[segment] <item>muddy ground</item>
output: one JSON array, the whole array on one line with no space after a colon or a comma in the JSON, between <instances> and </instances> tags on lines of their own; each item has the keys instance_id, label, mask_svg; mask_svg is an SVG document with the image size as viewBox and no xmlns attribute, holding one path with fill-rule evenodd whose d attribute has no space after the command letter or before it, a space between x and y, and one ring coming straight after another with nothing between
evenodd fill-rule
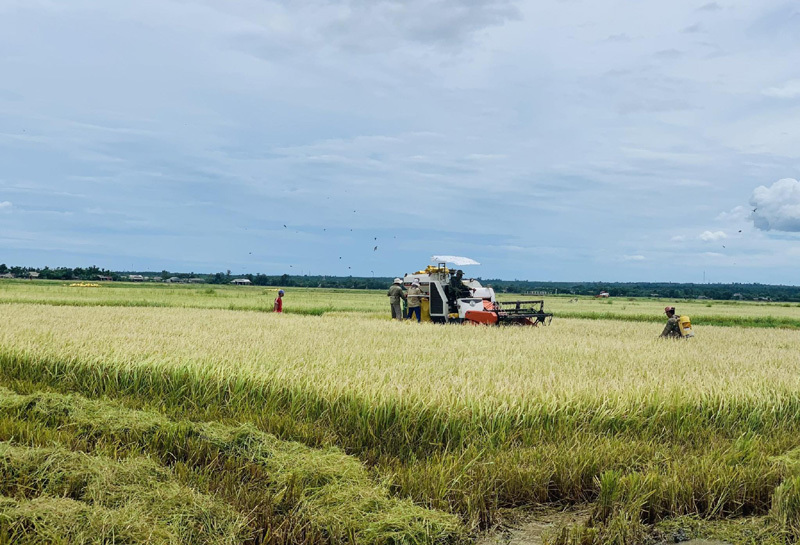
<instances>
[{"instance_id":1,"label":"muddy ground","mask_svg":"<svg viewBox=\"0 0 800 545\"><path fill-rule=\"evenodd\" d=\"M534 512L511 514L503 525L480 536L475 545L542 545L546 537L554 536L561 528L587 522L590 512L589 508L562 511L551 509ZM687 540L686 535L676 535L665 541L655 543L651 545L665 545L679 542L683 545L731 545L725 542L716 540L696 539Z\"/></svg>"}]
</instances>

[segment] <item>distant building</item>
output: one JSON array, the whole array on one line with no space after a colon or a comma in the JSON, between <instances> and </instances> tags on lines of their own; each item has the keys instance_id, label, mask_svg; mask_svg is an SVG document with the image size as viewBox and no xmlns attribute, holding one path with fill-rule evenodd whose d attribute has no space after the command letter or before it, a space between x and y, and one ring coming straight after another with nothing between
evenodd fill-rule
<instances>
[{"instance_id":1,"label":"distant building","mask_svg":"<svg viewBox=\"0 0 800 545\"><path fill-rule=\"evenodd\" d=\"M154 282L162 282L163 280L163 278L159 276L156 276L151 278L151 280Z\"/></svg>"},{"instance_id":2,"label":"distant building","mask_svg":"<svg viewBox=\"0 0 800 545\"><path fill-rule=\"evenodd\" d=\"M164 282L171 283L180 283L181 281L182 280L178 277L170 277Z\"/></svg>"},{"instance_id":3,"label":"distant building","mask_svg":"<svg viewBox=\"0 0 800 545\"><path fill-rule=\"evenodd\" d=\"M144 277L141 275L129 275L128 277L130 281L135 282L140 282L144 281Z\"/></svg>"},{"instance_id":4,"label":"distant building","mask_svg":"<svg viewBox=\"0 0 800 545\"><path fill-rule=\"evenodd\" d=\"M703 295L702 295L697 297L698 300L708 300L711 298Z\"/></svg>"},{"instance_id":5,"label":"distant building","mask_svg":"<svg viewBox=\"0 0 800 545\"><path fill-rule=\"evenodd\" d=\"M5 279L10 279L14 278L14 275L11 273L7 273L0 275L0 278Z\"/></svg>"},{"instance_id":6,"label":"distant building","mask_svg":"<svg viewBox=\"0 0 800 545\"><path fill-rule=\"evenodd\" d=\"M111 276L101 275L96 275L98 281L111 281L113 280Z\"/></svg>"},{"instance_id":7,"label":"distant building","mask_svg":"<svg viewBox=\"0 0 800 545\"><path fill-rule=\"evenodd\" d=\"M40 274L40 273L35 271L31 271L27 273L27 274L30 279L39 278Z\"/></svg>"},{"instance_id":8,"label":"distant building","mask_svg":"<svg viewBox=\"0 0 800 545\"><path fill-rule=\"evenodd\" d=\"M205 281L203 278L193 277L195 278L190 278L186 281L189 283L195 283L199 284L201 283L205 283Z\"/></svg>"},{"instance_id":9,"label":"distant building","mask_svg":"<svg viewBox=\"0 0 800 545\"><path fill-rule=\"evenodd\" d=\"M741 300L745 299L744 298L743 294L739 293L735 293L734 295L733 293L732 299Z\"/></svg>"},{"instance_id":10,"label":"distant building","mask_svg":"<svg viewBox=\"0 0 800 545\"><path fill-rule=\"evenodd\" d=\"M240 285L249 285L253 283L248 279L244 278L240 278L238 279L234 279L231 283L231 284Z\"/></svg>"},{"instance_id":11,"label":"distant building","mask_svg":"<svg viewBox=\"0 0 800 545\"><path fill-rule=\"evenodd\" d=\"M597 295L594 297L601 298L609 298L610 296L609 292L603 291L602 291Z\"/></svg>"}]
</instances>

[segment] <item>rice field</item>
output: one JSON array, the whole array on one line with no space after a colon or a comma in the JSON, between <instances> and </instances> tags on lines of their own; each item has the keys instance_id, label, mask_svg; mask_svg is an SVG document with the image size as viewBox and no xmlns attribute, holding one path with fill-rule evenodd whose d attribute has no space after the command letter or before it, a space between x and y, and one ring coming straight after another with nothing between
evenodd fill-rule
<instances>
[{"instance_id":1,"label":"rice field","mask_svg":"<svg viewBox=\"0 0 800 545\"><path fill-rule=\"evenodd\" d=\"M250 286L128 283L100 283L98 287L83 287L69 282L13 280L0 282L0 303L24 303L75 306L123 306L204 308L271 312L277 288ZM616 298L604 299L560 295L544 297L547 308L563 317L659 322L663 322L663 309L666 304L677 306L679 311L689 314L693 319L707 324L800 328L800 303L783 303L740 301L716 301ZM384 291L292 288L285 312L315 315L340 312L355 312L361 314L385 314L387 305ZM542 297L513 294L499 294L500 300Z\"/></svg>"},{"instance_id":2,"label":"rice field","mask_svg":"<svg viewBox=\"0 0 800 545\"><path fill-rule=\"evenodd\" d=\"M171 307L263 311L270 312L278 288L249 286L129 283L100 283L99 287L71 286L72 282L11 280L0 283L0 303L24 303L73 306ZM379 312L386 302L376 297L376 292L361 290L323 290L300 288L291 288L293 303L285 312L318 315L328 312Z\"/></svg>"},{"instance_id":3,"label":"rice field","mask_svg":"<svg viewBox=\"0 0 800 545\"><path fill-rule=\"evenodd\" d=\"M800 329L800 303L790 303L737 301L683 300L619 298L600 299L592 298L547 297L550 308L561 316L592 319L618 319L649 322L663 322L663 308L668 304L676 307L678 312L689 315L693 321L710 325L756 327L778 327Z\"/></svg>"},{"instance_id":4,"label":"rice field","mask_svg":"<svg viewBox=\"0 0 800 545\"><path fill-rule=\"evenodd\" d=\"M57 534L64 543L108 543L112 535L127 543L465 543L533 509L589 509L588 520L554 529L544 537L549 544L639 543L661 539L672 528L735 543L795 543L800 537L800 332L786 324L800 319L800 308L778 304L545 299L557 316L549 328L499 328L391 322L384 292L287 289L286 308L304 311L280 315L267 312L275 293L265 288L221 286L107 286L84 288L57 283L0 283L0 420L0 543L51 543ZM663 306L669 302L691 316L697 336L689 342L660 340ZM768 322L733 322L733 318L784 319L783 327L768 327ZM610 319L606 307L623 316ZM724 321L712 326L703 316Z\"/></svg>"}]
</instances>

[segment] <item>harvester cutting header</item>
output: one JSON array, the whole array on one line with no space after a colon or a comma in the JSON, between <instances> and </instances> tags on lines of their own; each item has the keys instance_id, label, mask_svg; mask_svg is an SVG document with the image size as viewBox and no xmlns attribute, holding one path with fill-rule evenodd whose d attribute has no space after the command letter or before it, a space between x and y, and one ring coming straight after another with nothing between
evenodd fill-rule
<instances>
[{"instance_id":1,"label":"harvester cutting header","mask_svg":"<svg viewBox=\"0 0 800 545\"><path fill-rule=\"evenodd\" d=\"M404 287L409 288L416 279L424 295L421 306L422 319L438 323L457 322L496 325L512 324L519 325L549 325L554 314L544 312L544 300L523 300L498 302L494 290L490 287L485 287L475 279L465 279L462 270L454 270L447 267L448 262L458 266L480 264L470 259L454 256L434 256L431 260L437 263L412 274L406 274L403 279Z\"/></svg>"}]
</instances>

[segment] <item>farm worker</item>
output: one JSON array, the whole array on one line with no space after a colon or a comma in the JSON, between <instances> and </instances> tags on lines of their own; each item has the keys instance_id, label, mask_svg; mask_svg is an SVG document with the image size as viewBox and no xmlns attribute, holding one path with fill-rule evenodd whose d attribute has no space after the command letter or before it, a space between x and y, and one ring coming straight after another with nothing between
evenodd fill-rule
<instances>
[{"instance_id":1,"label":"farm worker","mask_svg":"<svg viewBox=\"0 0 800 545\"><path fill-rule=\"evenodd\" d=\"M421 300L423 296L423 293L420 287L420 280L415 278L412 282L412 284L407 293L408 311L408 319L411 319L415 313L418 322L421 322Z\"/></svg>"},{"instance_id":2,"label":"farm worker","mask_svg":"<svg viewBox=\"0 0 800 545\"><path fill-rule=\"evenodd\" d=\"M403 281L399 278L395 278L393 284L388 290L387 295L390 299L391 315L393 319L402 320L403 316L401 308L401 300L406 300L406 295L402 288Z\"/></svg>"},{"instance_id":3,"label":"farm worker","mask_svg":"<svg viewBox=\"0 0 800 545\"><path fill-rule=\"evenodd\" d=\"M274 304L273 310L278 313L282 313L283 307L282 298L285 293L284 290L280 289L279 291L278 289L278 297L275 299Z\"/></svg>"},{"instance_id":4,"label":"farm worker","mask_svg":"<svg viewBox=\"0 0 800 545\"><path fill-rule=\"evenodd\" d=\"M667 323L660 337L665 338L681 338L681 335L679 323L680 315L675 315L675 308L671 306L667 306L665 309L665 313L668 318Z\"/></svg>"}]
</instances>

